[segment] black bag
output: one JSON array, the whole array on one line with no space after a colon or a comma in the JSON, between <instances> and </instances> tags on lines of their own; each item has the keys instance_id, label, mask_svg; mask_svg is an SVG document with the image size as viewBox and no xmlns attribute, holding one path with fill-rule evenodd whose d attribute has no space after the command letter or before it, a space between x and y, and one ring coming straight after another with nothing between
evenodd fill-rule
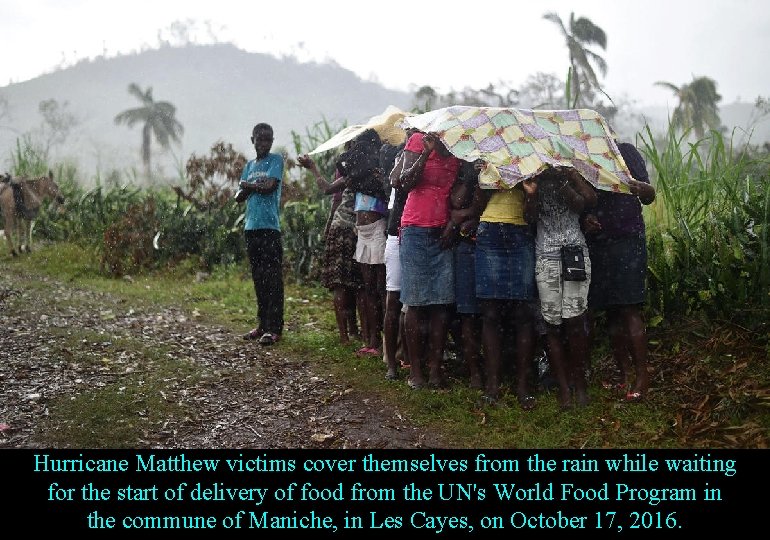
<instances>
[{"instance_id":1,"label":"black bag","mask_svg":"<svg viewBox=\"0 0 770 540\"><path fill-rule=\"evenodd\" d=\"M582 247L578 245L566 245L561 247L562 275L564 281L585 281L587 277L586 274L584 257Z\"/></svg>"}]
</instances>

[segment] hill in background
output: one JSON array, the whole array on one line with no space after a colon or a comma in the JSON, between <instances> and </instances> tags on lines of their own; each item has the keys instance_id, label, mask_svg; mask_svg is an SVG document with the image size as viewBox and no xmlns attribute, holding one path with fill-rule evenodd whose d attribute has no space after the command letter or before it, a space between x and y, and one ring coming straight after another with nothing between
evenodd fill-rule
<instances>
[{"instance_id":1,"label":"hill in background","mask_svg":"<svg viewBox=\"0 0 770 540\"><path fill-rule=\"evenodd\" d=\"M75 115L79 123L62 146L51 149L55 156L74 158L79 167L88 174L104 173L114 169L140 168L141 128L114 124L114 117L122 111L139 106L139 101L126 90L135 81L143 90L152 86L155 101L169 101L177 107L177 118L185 128L180 146L172 145L172 152L162 156L158 150L153 153L154 165L162 165L164 174L174 177L192 153L207 154L212 145L219 140L231 143L249 158L255 153L249 139L253 124L266 121L275 127L276 146L285 146L293 152L291 132L305 133L306 129L325 119L334 128L365 121L392 105L405 109L411 106L411 94L390 90L378 84L364 81L352 72L333 64L299 63L292 59L279 59L269 55L245 52L230 44L162 48L131 55L89 61L27 81L0 88L0 95L7 101L9 117L0 122L6 127L0 130L0 171L10 169L10 157L19 135L39 128L43 121L38 109L39 102L50 99L68 103L67 110Z\"/></svg>"},{"instance_id":2,"label":"hill in background","mask_svg":"<svg viewBox=\"0 0 770 540\"><path fill-rule=\"evenodd\" d=\"M363 122L391 105L407 110L412 107L412 95L363 80L354 73L335 64L301 63L293 59L242 51L230 43L159 48L129 55L82 61L75 65L23 82L0 87L0 95L8 104L7 116L0 119L0 172L10 170L12 153L21 134L38 131L43 122L38 107L43 100L53 99L66 106L79 122L63 144L51 147L52 158L75 161L86 182L99 175L103 178L112 170L142 170L140 156L141 128L114 124L114 117L122 111L139 106L139 101L126 90L131 82L143 88L152 87L155 101L169 101L177 107L177 118L185 128L181 143L165 153L154 147L152 168L171 178L176 178L191 154L205 155L217 140L229 143L250 158L254 152L248 138L254 123L265 121L273 125L276 137L275 147L284 146L293 154L292 131L305 135L306 130L325 119L334 130L344 125ZM635 132L648 122L655 133L664 132L670 112L663 106L624 111L623 117L631 119L614 125L624 139L633 141ZM746 102L724 105L719 111L729 132L736 128L736 143L746 142L745 130L750 127L754 106ZM765 119L757 125L751 138L753 144L770 141L770 121Z\"/></svg>"}]
</instances>

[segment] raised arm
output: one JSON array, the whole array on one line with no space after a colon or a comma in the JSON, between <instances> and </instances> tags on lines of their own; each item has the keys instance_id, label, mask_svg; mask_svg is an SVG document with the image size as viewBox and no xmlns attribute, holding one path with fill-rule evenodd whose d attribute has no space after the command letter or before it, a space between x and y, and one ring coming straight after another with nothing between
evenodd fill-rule
<instances>
[{"instance_id":1,"label":"raised arm","mask_svg":"<svg viewBox=\"0 0 770 540\"><path fill-rule=\"evenodd\" d=\"M332 182L330 182L322 176L314 160L305 154L296 158L298 162L302 167L311 171L315 178L317 187L326 195L330 195L343 190L347 184L347 179L343 177L338 178Z\"/></svg>"},{"instance_id":2,"label":"raised arm","mask_svg":"<svg viewBox=\"0 0 770 540\"><path fill-rule=\"evenodd\" d=\"M575 169L565 169L566 179L558 191L570 209L579 214L583 213L583 211L596 206L598 199L594 189Z\"/></svg>"}]
</instances>

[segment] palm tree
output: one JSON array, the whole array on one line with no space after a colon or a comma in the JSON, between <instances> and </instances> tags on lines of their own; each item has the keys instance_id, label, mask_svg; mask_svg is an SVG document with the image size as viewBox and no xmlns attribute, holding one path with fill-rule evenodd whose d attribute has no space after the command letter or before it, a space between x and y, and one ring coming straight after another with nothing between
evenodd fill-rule
<instances>
[{"instance_id":1,"label":"palm tree","mask_svg":"<svg viewBox=\"0 0 770 540\"><path fill-rule=\"evenodd\" d=\"M128 92L138 98L143 106L123 111L114 118L115 124L125 124L130 127L139 122L143 123L142 132L141 154L147 177L149 178L151 169L151 136L153 136L163 149L169 149L171 140L179 143L179 138L185 128L175 119L176 107L167 101L155 101L152 94L152 87L148 87L146 91L142 91L136 83L131 83L128 88Z\"/></svg>"},{"instance_id":2,"label":"palm tree","mask_svg":"<svg viewBox=\"0 0 770 540\"><path fill-rule=\"evenodd\" d=\"M590 20L584 17L576 19L574 13L570 13L569 30L557 13L549 12L542 16L557 25L566 41L569 53L570 67L570 75L568 83L573 105L581 102L581 86L588 90L595 88L603 92L600 85L594 69L594 63L604 77L606 75L607 69L606 61L598 54L586 47L593 45L597 45L605 51L607 40L605 32Z\"/></svg>"},{"instance_id":3,"label":"palm tree","mask_svg":"<svg viewBox=\"0 0 770 540\"><path fill-rule=\"evenodd\" d=\"M715 81L708 77L694 77L691 83L678 86L666 81L659 81L654 84L670 89L678 99L679 103L672 115L671 122L672 126L684 130L692 129L697 139L702 139L705 134L706 128L718 130L721 124L719 116L717 103L721 100L721 96L717 93Z\"/></svg>"}]
</instances>

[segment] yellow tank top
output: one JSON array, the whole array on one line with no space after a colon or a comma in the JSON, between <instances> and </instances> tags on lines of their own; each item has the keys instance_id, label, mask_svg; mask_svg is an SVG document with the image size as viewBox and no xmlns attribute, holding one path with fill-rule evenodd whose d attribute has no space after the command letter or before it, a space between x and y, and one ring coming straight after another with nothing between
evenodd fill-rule
<instances>
[{"instance_id":1,"label":"yellow tank top","mask_svg":"<svg viewBox=\"0 0 770 540\"><path fill-rule=\"evenodd\" d=\"M480 221L488 222L503 223L518 225L526 225L527 223L524 218L524 191L519 185L512 189L496 190L492 195L485 209L480 218Z\"/></svg>"}]
</instances>

